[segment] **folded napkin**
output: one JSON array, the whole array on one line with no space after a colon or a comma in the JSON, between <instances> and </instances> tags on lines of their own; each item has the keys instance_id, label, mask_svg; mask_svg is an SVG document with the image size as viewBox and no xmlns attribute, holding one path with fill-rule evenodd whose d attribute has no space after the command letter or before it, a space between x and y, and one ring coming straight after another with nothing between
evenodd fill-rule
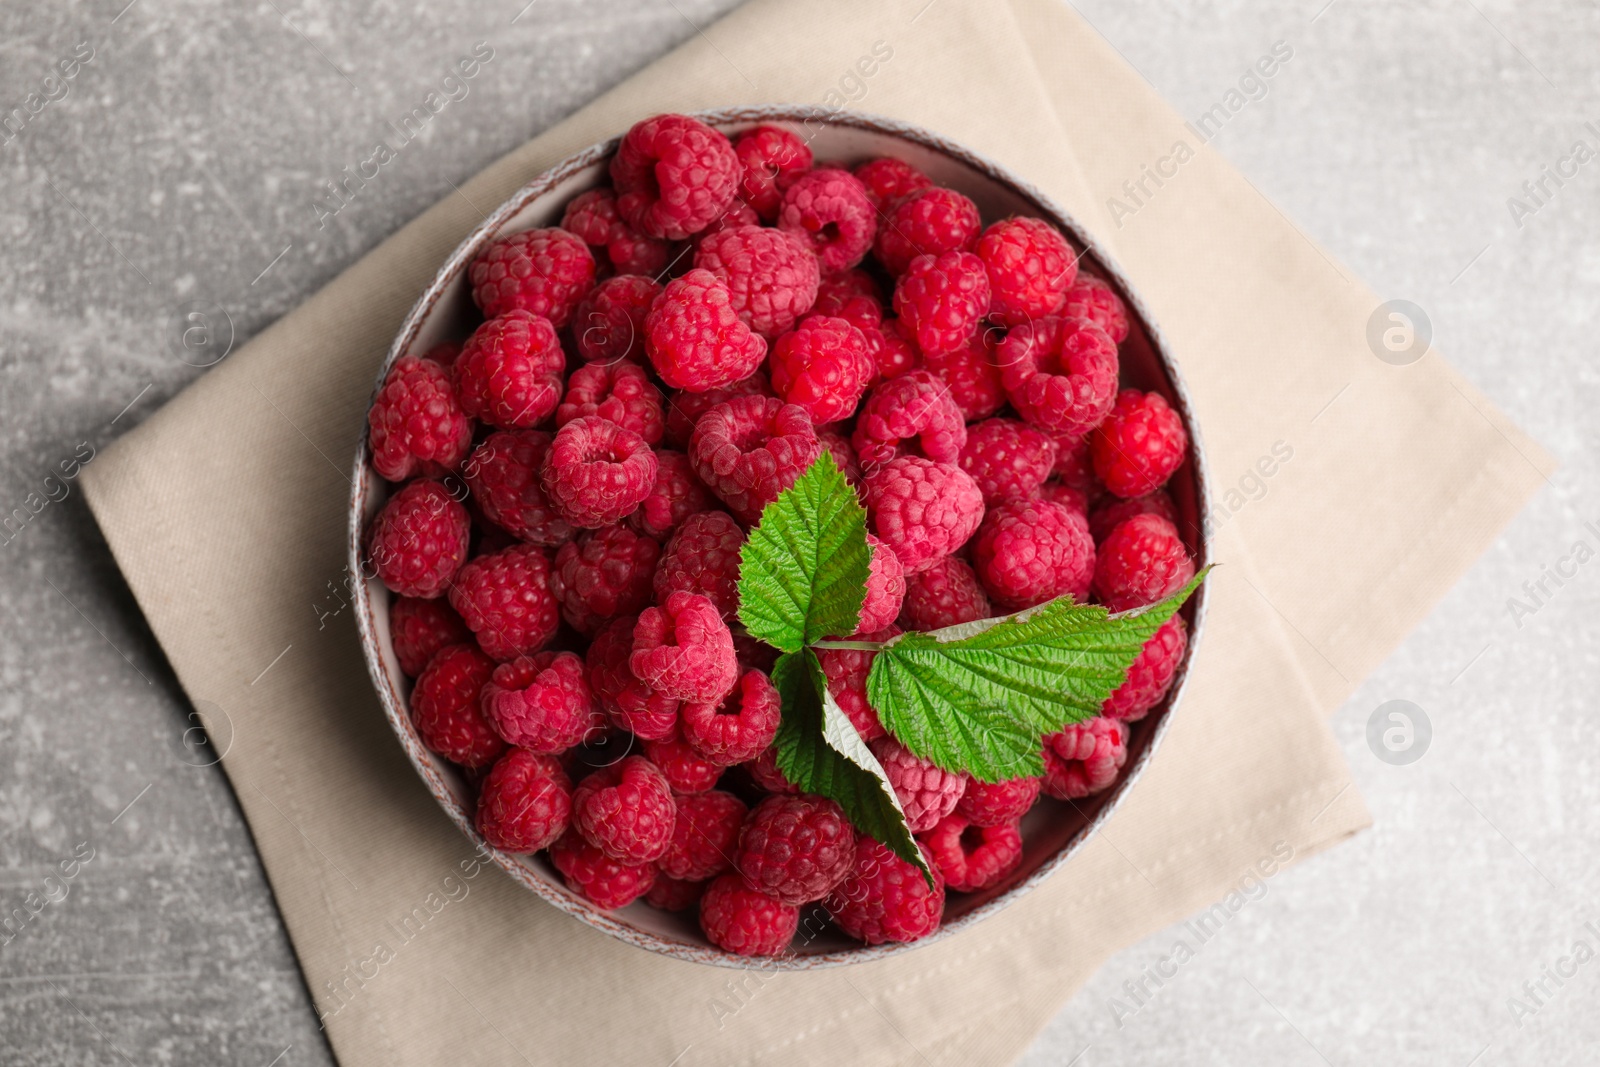
<instances>
[{"instance_id":1,"label":"folded napkin","mask_svg":"<svg viewBox=\"0 0 1600 1067\"><path fill-rule=\"evenodd\" d=\"M756 0L465 184L236 353L103 454L83 475L88 499L129 582L191 699L234 730L225 762L333 1047L346 1066L611 1062L634 1064L1009 1063L1110 953L1362 828L1369 820L1324 719L1436 601L1540 481L1551 461L1431 352L1407 367L1375 359L1366 332L1378 299L1318 250L1178 118L1070 9L1051 0L855 4ZM927 126L1030 179L1102 239L1140 291L1179 360L1196 408L1221 498L1207 629L1164 747L1103 831L1047 883L973 931L889 960L828 971L774 974L703 967L635 950L563 915L477 860L402 757L371 690L349 611L329 615L344 566L347 476L376 369L404 314L441 261L487 210L555 161L656 111L779 102L853 107ZM1191 147L1182 169L1128 215L1107 201L1180 139Z\"/></svg>"}]
</instances>

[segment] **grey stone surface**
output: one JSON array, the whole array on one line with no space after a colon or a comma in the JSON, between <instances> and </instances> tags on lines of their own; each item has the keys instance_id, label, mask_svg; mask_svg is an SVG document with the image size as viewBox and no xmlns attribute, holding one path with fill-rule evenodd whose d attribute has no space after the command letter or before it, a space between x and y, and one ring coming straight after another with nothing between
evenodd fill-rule
<instances>
[{"instance_id":1,"label":"grey stone surface","mask_svg":"<svg viewBox=\"0 0 1600 1067\"><path fill-rule=\"evenodd\" d=\"M1169 979L1145 982L1182 931L1166 931L1118 955L1069 1003L1024 1060L1025 1064L1581 1064L1600 1040L1600 962L1526 993L1600 923L1595 645L1590 636L1600 572L1587 564L1521 619L1507 607L1597 523L1593 288L1600 279L1600 161L1591 161L1518 227L1505 202L1580 139L1600 149L1600 81L1593 55L1600 11L1583 0L1520 8L1504 0L1140 3L1082 0L1081 11L1181 112L1198 116L1280 39L1295 57L1213 142L1306 231L1386 295L1418 303L1455 364L1563 461L1561 470L1474 569L1333 721L1378 826L1354 842L1285 872ZM337 0L228 6L178 0L0 6L0 114L21 104L83 42L94 53L67 85L0 153L0 514L45 491L45 476L134 425L201 372L170 353L168 316L184 300L211 299L230 309L241 340L262 329L477 169L708 23L727 1L541 0L511 24L520 7ZM189 710L73 484L0 547L0 914L51 898L0 950L0 1058L7 1063L323 1064L330 1062L247 831L223 775L182 742ZM385 120L411 108L476 40L491 40L498 58L433 128L321 231L312 206L323 182L367 155ZM1429 751L1408 766L1377 760L1366 744L1369 714L1392 698L1422 706L1434 727Z\"/></svg>"}]
</instances>

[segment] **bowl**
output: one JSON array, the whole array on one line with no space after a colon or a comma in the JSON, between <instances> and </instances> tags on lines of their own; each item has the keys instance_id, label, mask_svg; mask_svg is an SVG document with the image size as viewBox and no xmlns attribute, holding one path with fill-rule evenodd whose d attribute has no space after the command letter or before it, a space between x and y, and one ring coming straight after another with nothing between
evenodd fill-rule
<instances>
[{"instance_id":1,"label":"bowl","mask_svg":"<svg viewBox=\"0 0 1600 1067\"><path fill-rule=\"evenodd\" d=\"M431 793L463 834L521 885L574 918L640 948L703 964L767 970L802 970L885 959L966 931L1015 901L1062 867L1111 814L1154 756L1184 689L1187 669L1202 636L1207 589L1202 585L1183 610L1191 631L1188 647L1168 699L1132 726L1124 775L1110 790L1077 803L1044 799L1025 817L1023 864L1005 881L979 894L951 894L941 930L917 942L864 946L826 928L778 958L749 958L725 952L703 938L691 913L665 913L640 902L604 912L567 888L546 857L507 854L488 846L474 825L475 790L464 771L426 749L407 712L410 685L391 648L388 614L392 594L375 579L355 581L356 614L364 655L385 714L404 750ZM1116 289L1129 310L1131 333L1120 347L1123 384L1160 392L1181 416L1191 439L1190 455L1168 483L1189 548L1200 567L1209 562L1207 480L1198 430L1177 364L1131 283L1082 226L1029 184L987 159L924 129L866 114L780 106L711 111L696 117L731 134L763 122L791 128L810 143L816 159L851 164L879 155L896 155L975 201L986 223L1013 214L1037 215L1056 225L1083 254L1083 260ZM485 245L506 233L558 224L569 199L607 180L606 165L618 142L615 137L570 156L527 184L483 221L449 256L408 314L379 371L373 394L397 358L466 336L481 318L472 303L465 276L469 264ZM387 484L372 470L364 431L355 459L348 536L350 574L365 577L360 532L386 498Z\"/></svg>"}]
</instances>

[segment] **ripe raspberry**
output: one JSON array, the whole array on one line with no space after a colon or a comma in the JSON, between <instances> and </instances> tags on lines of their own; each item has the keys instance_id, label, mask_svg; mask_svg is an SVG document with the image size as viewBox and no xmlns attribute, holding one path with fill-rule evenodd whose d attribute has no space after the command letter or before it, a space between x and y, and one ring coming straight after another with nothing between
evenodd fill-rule
<instances>
[{"instance_id":1,"label":"ripe raspberry","mask_svg":"<svg viewBox=\"0 0 1600 1067\"><path fill-rule=\"evenodd\" d=\"M557 553L549 584L567 622L582 634L591 636L605 623L616 616L636 614L651 602L653 577L660 552L657 542L622 526L611 526L586 534L563 546Z\"/></svg>"},{"instance_id":2,"label":"ripe raspberry","mask_svg":"<svg viewBox=\"0 0 1600 1067\"><path fill-rule=\"evenodd\" d=\"M863 741L871 741L885 736L886 732L875 709L869 703L866 691L867 678L877 652L861 649L818 649L817 656L826 677L829 693L844 712ZM897 626L889 625L880 630L861 635L867 640L886 641L902 632Z\"/></svg>"},{"instance_id":3,"label":"ripe raspberry","mask_svg":"<svg viewBox=\"0 0 1600 1067\"><path fill-rule=\"evenodd\" d=\"M876 239L874 251L881 264L893 275L905 274L914 259L924 255L940 256L949 252L970 252L977 242L982 226L976 205L963 194L947 188L930 187L908 194L889 207ZM986 295L984 313L988 311Z\"/></svg>"},{"instance_id":4,"label":"ripe raspberry","mask_svg":"<svg viewBox=\"0 0 1600 1067\"><path fill-rule=\"evenodd\" d=\"M550 564L545 551L538 546L518 544L491 554L476 556L461 569L449 594L450 602L471 629L484 652L496 660L506 661L537 652L554 637L559 625L559 607L549 588Z\"/></svg>"},{"instance_id":5,"label":"ripe raspberry","mask_svg":"<svg viewBox=\"0 0 1600 1067\"><path fill-rule=\"evenodd\" d=\"M586 655L589 685L601 707L622 727L644 740L659 740L674 736L678 729L680 701L653 689L634 675L629 665L636 617L626 616L612 620L593 638Z\"/></svg>"},{"instance_id":6,"label":"ripe raspberry","mask_svg":"<svg viewBox=\"0 0 1600 1067\"><path fill-rule=\"evenodd\" d=\"M893 549L879 538L869 533L866 538L871 550L868 576L856 635L880 630L892 624L899 614L906 592L906 580L903 567Z\"/></svg>"},{"instance_id":7,"label":"ripe raspberry","mask_svg":"<svg viewBox=\"0 0 1600 1067\"><path fill-rule=\"evenodd\" d=\"M561 224L562 228L578 236L590 249L600 272L611 270L620 275L654 275L666 267L671 256L668 242L640 234L623 220L617 210L615 192L608 188L596 188L580 194L567 204Z\"/></svg>"},{"instance_id":8,"label":"ripe raspberry","mask_svg":"<svg viewBox=\"0 0 1600 1067\"><path fill-rule=\"evenodd\" d=\"M972 553L974 567L986 590L997 603L1010 610L1019 610L1068 594L1080 603L1086 602L1096 566L1095 548L1083 514L1059 504L1038 500L1007 503L989 509L975 541Z\"/></svg>"},{"instance_id":9,"label":"ripe raspberry","mask_svg":"<svg viewBox=\"0 0 1600 1067\"><path fill-rule=\"evenodd\" d=\"M646 902L657 909L670 912L679 912L697 908L706 883L681 881L659 874L651 889L645 896Z\"/></svg>"},{"instance_id":10,"label":"ripe raspberry","mask_svg":"<svg viewBox=\"0 0 1600 1067\"><path fill-rule=\"evenodd\" d=\"M748 808L744 802L729 792L712 790L678 798L675 822L668 851L659 862L663 873L672 878L697 882L711 878L731 868L738 839Z\"/></svg>"},{"instance_id":11,"label":"ripe raspberry","mask_svg":"<svg viewBox=\"0 0 1600 1067\"><path fill-rule=\"evenodd\" d=\"M372 522L368 537L368 555L381 582L392 591L403 596L431 599L443 595L466 559L470 533L470 518L465 508L437 481L425 480L409 482L385 503Z\"/></svg>"},{"instance_id":12,"label":"ripe raspberry","mask_svg":"<svg viewBox=\"0 0 1600 1067\"><path fill-rule=\"evenodd\" d=\"M1062 505L1078 513L1088 515L1088 496L1080 490L1059 481L1051 480L1038 488L1035 499Z\"/></svg>"},{"instance_id":13,"label":"ripe raspberry","mask_svg":"<svg viewBox=\"0 0 1600 1067\"><path fill-rule=\"evenodd\" d=\"M368 414L373 467L386 479L399 482L419 473L454 470L469 451L473 426L457 401L449 372L431 359L406 357L397 361L389 372Z\"/></svg>"},{"instance_id":14,"label":"ripe raspberry","mask_svg":"<svg viewBox=\"0 0 1600 1067\"><path fill-rule=\"evenodd\" d=\"M825 428L817 431L820 444L831 454L836 466L849 484L859 490L862 474L853 448L847 436L841 430Z\"/></svg>"},{"instance_id":15,"label":"ripe raspberry","mask_svg":"<svg viewBox=\"0 0 1600 1067\"><path fill-rule=\"evenodd\" d=\"M587 672L582 658L571 652L546 651L498 665L481 692L480 701L484 714L499 735L510 744L541 754L558 754L603 731L605 724L587 682Z\"/></svg>"},{"instance_id":16,"label":"ripe raspberry","mask_svg":"<svg viewBox=\"0 0 1600 1067\"><path fill-rule=\"evenodd\" d=\"M702 595L712 601L724 619L732 618L737 611L738 601L737 585L744 532L730 516L721 511L705 511L688 516L666 544L654 577L655 599L663 604L676 591Z\"/></svg>"},{"instance_id":17,"label":"ripe raspberry","mask_svg":"<svg viewBox=\"0 0 1600 1067\"><path fill-rule=\"evenodd\" d=\"M674 447L686 450L696 424L704 413L726 401L738 396L774 396L765 370L758 369L749 376L731 385L699 393L679 391L671 395L667 404L666 441Z\"/></svg>"},{"instance_id":18,"label":"ripe raspberry","mask_svg":"<svg viewBox=\"0 0 1600 1067\"><path fill-rule=\"evenodd\" d=\"M765 673L758 670L745 670L734 687L720 702L686 702L680 713L680 731L685 741L706 760L721 767L730 766L756 758L772 744L777 732L780 716L779 694Z\"/></svg>"},{"instance_id":19,"label":"ripe raspberry","mask_svg":"<svg viewBox=\"0 0 1600 1067\"><path fill-rule=\"evenodd\" d=\"M1102 330L1087 321L1049 317L1011 329L995 351L1008 397L1026 421L1056 435L1082 435L1100 423L1115 404L1119 361L1114 342Z\"/></svg>"},{"instance_id":20,"label":"ripe raspberry","mask_svg":"<svg viewBox=\"0 0 1600 1067\"><path fill-rule=\"evenodd\" d=\"M908 373L919 365L920 355L914 343L907 337L899 319L889 318L876 327L870 325L861 327L867 342L868 351L874 362L878 376L884 380L892 379Z\"/></svg>"},{"instance_id":21,"label":"ripe raspberry","mask_svg":"<svg viewBox=\"0 0 1600 1067\"><path fill-rule=\"evenodd\" d=\"M723 874L706 887L700 902L700 922L707 939L724 950L743 956L774 956L785 950L797 931L799 908L747 887L735 874Z\"/></svg>"},{"instance_id":22,"label":"ripe raspberry","mask_svg":"<svg viewBox=\"0 0 1600 1067\"><path fill-rule=\"evenodd\" d=\"M755 669L770 676L779 654L776 649L753 637L746 633L734 633L734 642L736 657L741 671Z\"/></svg>"},{"instance_id":23,"label":"ripe raspberry","mask_svg":"<svg viewBox=\"0 0 1600 1067\"><path fill-rule=\"evenodd\" d=\"M877 283L864 269L855 268L823 276L819 283L817 298L811 309L812 314L843 318L864 331L870 327L879 327L883 319L883 303Z\"/></svg>"},{"instance_id":24,"label":"ripe raspberry","mask_svg":"<svg viewBox=\"0 0 1600 1067\"><path fill-rule=\"evenodd\" d=\"M705 759L680 737L675 736L664 739L643 741L644 754L662 773L676 798L703 793L716 785L725 768Z\"/></svg>"},{"instance_id":25,"label":"ripe raspberry","mask_svg":"<svg viewBox=\"0 0 1600 1067\"><path fill-rule=\"evenodd\" d=\"M663 114L636 123L622 138L609 169L617 194L617 211L632 227L647 236L679 241L705 228L726 211L735 198L742 171L738 157L726 136L702 122L683 115Z\"/></svg>"},{"instance_id":26,"label":"ripe raspberry","mask_svg":"<svg viewBox=\"0 0 1600 1067\"><path fill-rule=\"evenodd\" d=\"M1042 777L1024 777L997 783L986 783L972 780L954 812L976 826L996 826L1016 822L1033 806L1041 791Z\"/></svg>"},{"instance_id":27,"label":"ripe raspberry","mask_svg":"<svg viewBox=\"0 0 1600 1067\"><path fill-rule=\"evenodd\" d=\"M1112 785L1126 760L1128 729L1121 721L1101 717L1096 717L1045 737L1043 755L1046 768L1042 788L1047 795L1063 800L1076 800L1099 792Z\"/></svg>"},{"instance_id":28,"label":"ripe raspberry","mask_svg":"<svg viewBox=\"0 0 1600 1067\"><path fill-rule=\"evenodd\" d=\"M649 891L659 874L657 863L633 865L618 862L608 857L598 848L586 840L572 827L550 846L549 856L552 863L563 876L568 887L603 910L612 910L629 904Z\"/></svg>"},{"instance_id":29,"label":"ripe raspberry","mask_svg":"<svg viewBox=\"0 0 1600 1067\"><path fill-rule=\"evenodd\" d=\"M1007 399L993 348L993 330L982 330L973 335L966 345L952 352L923 357L921 361L924 367L945 383L966 421L973 422L990 417L1006 403Z\"/></svg>"},{"instance_id":30,"label":"ripe raspberry","mask_svg":"<svg viewBox=\"0 0 1600 1067\"><path fill-rule=\"evenodd\" d=\"M1114 495L1127 498L1145 495L1162 486L1182 462L1187 452L1188 440L1181 418L1159 394L1127 389L1119 394L1110 413L1095 431L1091 439L1091 453L1096 475Z\"/></svg>"},{"instance_id":31,"label":"ripe raspberry","mask_svg":"<svg viewBox=\"0 0 1600 1067\"><path fill-rule=\"evenodd\" d=\"M833 801L814 795L771 795L761 801L746 818L735 857L735 866L749 887L766 893L784 903L796 906L823 898L850 872L855 846L855 833L841 808Z\"/></svg>"},{"instance_id":32,"label":"ripe raspberry","mask_svg":"<svg viewBox=\"0 0 1600 1067\"><path fill-rule=\"evenodd\" d=\"M935 932L942 921L946 886L938 865L925 842L917 844L934 876L934 887L930 888L921 871L875 840L863 838L857 848L850 873L829 896L823 906L845 933L872 946L889 941L914 942Z\"/></svg>"},{"instance_id":33,"label":"ripe raspberry","mask_svg":"<svg viewBox=\"0 0 1600 1067\"><path fill-rule=\"evenodd\" d=\"M1056 454L1053 475L1065 485L1078 490L1091 500L1102 494L1103 490L1093 470L1089 435L1069 435L1055 434Z\"/></svg>"},{"instance_id":34,"label":"ripe raspberry","mask_svg":"<svg viewBox=\"0 0 1600 1067\"><path fill-rule=\"evenodd\" d=\"M967 440L958 460L959 465L972 476L982 492L986 505L1034 498L1051 472L1055 457L1055 440L1046 433L1016 420L991 418L969 427Z\"/></svg>"},{"instance_id":35,"label":"ripe raspberry","mask_svg":"<svg viewBox=\"0 0 1600 1067\"><path fill-rule=\"evenodd\" d=\"M709 271L697 268L670 282L653 303L645 319L645 349L655 369L669 386L697 393L726 386L750 375L761 364L767 349L765 340L740 319L727 284Z\"/></svg>"},{"instance_id":36,"label":"ripe raspberry","mask_svg":"<svg viewBox=\"0 0 1600 1067\"><path fill-rule=\"evenodd\" d=\"M698 249L699 245L712 236L732 228L761 225L761 218L752 208L741 199L736 198L725 212L703 229L690 238L689 244L692 249Z\"/></svg>"},{"instance_id":37,"label":"ripe raspberry","mask_svg":"<svg viewBox=\"0 0 1600 1067\"><path fill-rule=\"evenodd\" d=\"M751 396L734 398L701 415L687 450L696 475L744 524L755 524L763 509L796 480L815 460L822 449L811 420L803 409L774 398Z\"/></svg>"},{"instance_id":38,"label":"ripe raspberry","mask_svg":"<svg viewBox=\"0 0 1600 1067\"><path fill-rule=\"evenodd\" d=\"M664 542L689 515L706 509L710 504L709 494L694 475L688 458L684 453L658 448L656 481L650 493L627 519L627 524L638 533Z\"/></svg>"},{"instance_id":39,"label":"ripe raspberry","mask_svg":"<svg viewBox=\"0 0 1600 1067\"><path fill-rule=\"evenodd\" d=\"M963 773L948 771L916 756L895 738L887 735L872 742L869 747L881 765L905 812L907 826L917 834L931 829L955 808L966 788L969 778Z\"/></svg>"},{"instance_id":40,"label":"ripe raspberry","mask_svg":"<svg viewBox=\"0 0 1600 1067\"><path fill-rule=\"evenodd\" d=\"M660 444L664 431L664 418L661 393L650 382L643 367L628 361L606 364L589 364L574 370L569 378L566 395L556 412L556 423L558 428L580 417L597 415L639 435L649 446Z\"/></svg>"},{"instance_id":41,"label":"ripe raspberry","mask_svg":"<svg viewBox=\"0 0 1600 1067\"><path fill-rule=\"evenodd\" d=\"M436 363L447 370L452 370L462 351L462 343L453 341L445 341L436 345L421 357Z\"/></svg>"},{"instance_id":42,"label":"ripe raspberry","mask_svg":"<svg viewBox=\"0 0 1600 1067\"><path fill-rule=\"evenodd\" d=\"M1107 333L1116 344L1122 343L1129 334L1130 325L1126 309L1122 301L1107 282L1095 276L1080 272L1068 291L1060 312L1062 316L1088 319Z\"/></svg>"},{"instance_id":43,"label":"ripe raspberry","mask_svg":"<svg viewBox=\"0 0 1600 1067\"><path fill-rule=\"evenodd\" d=\"M803 408L816 426L820 426L844 419L854 412L876 369L861 331L842 318L812 315L801 321L798 327L779 336L770 354L771 382L780 399Z\"/></svg>"},{"instance_id":44,"label":"ripe raspberry","mask_svg":"<svg viewBox=\"0 0 1600 1067\"><path fill-rule=\"evenodd\" d=\"M984 515L981 492L969 476L957 466L909 456L891 460L865 476L866 495L873 531L897 553L907 574L915 574L933 565L937 560L958 550L977 529Z\"/></svg>"},{"instance_id":45,"label":"ripe raspberry","mask_svg":"<svg viewBox=\"0 0 1600 1067\"><path fill-rule=\"evenodd\" d=\"M417 677L437 650L449 645L472 641L472 635L458 615L444 599L422 599L400 595L392 602L388 613L392 646L403 672L410 677Z\"/></svg>"},{"instance_id":46,"label":"ripe raspberry","mask_svg":"<svg viewBox=\"0 0 1600 1067\"><path fill-rule=\"evenodd\" d=\"M880 212L885 212L901 198L916 191L932 187L932 180L908 163L892 157L878 157L858 165L852 173L861 182L874 208Z\"/></svg>"},{"instance_id":47,"label":"ripe raspberry","mask_svg":"<svg viewBox=\"0 0 1600 1067\"><path fill-rule=\"evenodd\" d=\"M662 287L650 278L630 273L606 279L587 294L575 310L571 330L579 356L592 363L614 363L626 360L642 363L646 357L644 327L645 317Z\"/></svg>"},{"instance_id":48,"label":"ripe raspberry","mask_svg":"<svg viewBox=\"0 0 1600 1067\"><path fill-rule=\"evenodd\" d=\"M1146 495L1128 499L1109 497L1103 500L1088 513L1090 530L1098 545L1117 526L1128 519L1141 514L1156 514L1176 526L1178 517L1175 505L1166 491L1158 489Z\"/></svg>"},{"instance_id":49,"label":"ripe raspberry","mask_svg":"<svg viewBox=\"0 0 1600 1067\"><path fill-rule=\"evenodd\" d=\"M938 256L922 256L913 260L896 284L893 307L924 356L937 356L955 351L971 343L990 302L989 285L982 261L969 252L948 252Z\"/></svg>"},{"instance_id":50,"label":"ripe raspberry","mask_svg":"<svg viewBox=\"0 0 1600 1067\"><path fill-rule=\"evenodd\" d=\"M629 514L653 491L657 473L657 459L642 437L605 418L591 415L579 417L560 427L541 465L541 479L547 498L567 521L577 527L594 529L615 523Z\"/></svg>"},{"instance_id":51,"label":"ripe raspberry","mask_svg":"<svg viewBox=\"0 0 1600 1067\"><path fill-rule=\"evenodd\" d=\"M467 272L474 302L490 320L517 309L547 319L557 328L565 325L581 297L595 284L596 264L585 242L565 229L547 228L516 233L491 242L475 259Z\"/></svg>"},{"instance_id":52,"label":"ripe raspberry","mask_svg":"<svg viewBox=\"0 0 1600 1067\"><path fill-rule=\"evenodd\" d=\"M550 320L515 309L478 327L469 338L454 369L457 395L464 412L494 426L507 429L531 427L543 421L555 410L561 395L566 358Z\"/></svg>"},{"instance_id":53,"label":"ripe raspberry","mask_svg":"<svg viewBox=\"0 0 1600 1067\"><path fill-rule=\"evenodd\" d=\"M563 519L546 497L539 475L539 470L552 438L548 433L532 430L496 432L484 440L465 464L466 481L472 497L487 519L521 540L552 547L570 540L576 533L575 528Z\"/></svg>"},{"instance_id":54,"label":"ripe raspberry","mask_svg":"<svg viewBox=\"0 0 1600 1067\"><path fill-rule=\"evenodd\" d=\"M991 292L990 315L998 321L1013 326L1058 313L1077 274L1077 256L1063 235L1041 218L1012 218L997 222L986 229L974 249L987 268Z\"/></svg>"},{"instance_id":55,"label":"ripe raspberry","mask_svg":"<svg viewBox=\"0 0 1600 1067\"><path fill-rule=\"evenodd\" d=\"M660 860L669 846L677 810L667 781L657 766L642 756L634 755L595 771L578 783L572 798L572 827L614 861L636 865Z\"/></svg>"},{"instance_id":56,"label":"ripe raspberry","mask_svg":"<svg viewBox=\"0 0 1600 1067\"><path fill-rule=\"evenodd\" d=\"M1181 589L1195 574L1194 564L1175 526L1159 515L1143 514L1124 521L1108 535L1099 548L1093 572L1093 591L1111 612L1118 612L1156 603Z\"/></svg>"},{"instance_id":57,"label":"ripe raspberry","mask_svg":"<svg viewBox=\"0 0 1600 1067\"><path fill-rule=\"evenodd\" d=\"M1171 687L1179 664L1187 647L1187 628L1181 616L1174 615L1156 631L1146 643L1129 669L1125 682L1106 699L1099 712L1103 717L1124 721L1135 721L1142 718L1165 697Z\"/></svg>"},{"instance_id":58,"label":"ripe raspberry","mask_svg":"<svg viewBox=\"0 0 1600 1067\"><path fill-rule=\"evenodd\" d=\"M784 194L777 220L778 227L804 238L817 256L824 274L842 271L857 266L872 246L877 226L876 212L861 183L846 171L834 168L817 168L798 178Z\"/></svg>"},{"instance_id":59,"label":"ripe raspberry","mask_svg":"<svg viewBox=\"0 0 1600 1067\"><path fill-rule=\"evenodd\" d=\"M756 333L770 339L791 328L815 303L819 280L818 260L804 241L785 231L754 225L728 228L701 239L695 254L694 267L710 271L728 285L733 309Z\"/></svg>"},{"instance_id":60,"label":"ripe raspberry","mask_svg":"<svg viewBox=\"0 0 1600 1067\"><path fill-rule=\"evenodd\" d=\"M975 892L992 887L1021 865L1023 845L1019 826L1014 822L986 827L978 826L956 813L944 819L923 838L949 889L958 892Z\"/></svg>"},{"instance_id":61,"label":"ripe raspberry","mask_svg":"<svg viewBox=\"0 0 1600 1067\"><path fill-rule=\"evenodd\" d=\"M946 556L937 560L920 573L911 575L907 580L907 588L899 619L901 625L909 630L928 631L990 617L995 614L988 598L971 567L957 556Z\"/></svg>"},{"instance_id":62,"label":"ripe raspberry","mask_svg":"<svg viewBox=\"0 0 1600 1067\"><path fill-rule=\"evenodd\" d=\"M434 656L417 680L411 695L410 710L419 735L430 750L465 767L483 767L493 762L505 751L506 745L483 714L480 705L480 692L492 673L495 664L473 644L458 644L442 649Z\"/></svg>"},{"instance_id":63,"label":"ripe raspberry","mask_svg":"<svg viewBox=\"0 0 1600 1067\"><path fill-rule=\"evenodd\" d=\"M790 130L763 124L744 132L733 144L741 169L739 195L765 221L772 222L776 219L784 192L812 166L813 156L807 142Z\"/></svg>"},{"instance_id":64,"label":"ripe raspberry","mask_svg":"<svg viewBox=\"0 0 1600 1067\"><path fill-rule=\"evenodd\" d=\"M861 409L852 438L857 456L867 469L887 462L903 452L905 443L914 438L922 456L937 463L955 463L966 441L967 431L959 408L944 383L927 370L915 370L873 387Z\"/></svg>"},{"instance_id":65,"label":"ripe raspberry","mask_svg":"<svg viewBox=\"0 0 1600 1067\"><path fill-rule=\"evenodd\" d=\"M571 813L571 783L557 759L520 748L513 748L498 760L485 778L479 794L475 824L490 846L512 853L532 853L549 846L567 830Z\"/></svg>"},{"instance_id":66,"label":"ripe raspberry","mask_svg":"<svg viewBox=\"0 0 1600 1067\"><path fill-rule=\"evenodd\" d=\"M754 760L742 765L756 788L768 793L794 795L800 792L798 787L789 781L777 767L775 748L770 747Z\"/></svg>"},{"instance_id":67,"label":"ripe raspberry","mask_svg":"<svg viewBox=\"0 0 1600 1067\"><path fill-rule=\"evenodd\" d=\"M684 592L673 592L661 606L647 608L636 623L629 665L635 675L654 688L680 700L718 703L737 683L738 669L730 632L715 604L705 596Z\"/></svg>"}]
</instances>

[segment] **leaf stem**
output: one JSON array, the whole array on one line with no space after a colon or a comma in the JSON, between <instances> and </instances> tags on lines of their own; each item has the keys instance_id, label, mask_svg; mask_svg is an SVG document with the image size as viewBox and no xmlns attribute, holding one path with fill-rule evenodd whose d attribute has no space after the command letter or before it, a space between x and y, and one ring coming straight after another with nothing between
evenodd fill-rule
<instances>
[{"instance_id":1,"label":"leaf stem","mask_svg":"<svg viewBox=\"0 0 1600 1067\"><path fill-rule=\"evenodd\" d=\"M858 650L876 652L886 647L886 642L843 640L825 640L812 643L810 647L817 649Z\"/></svg>"}]
</instances>

